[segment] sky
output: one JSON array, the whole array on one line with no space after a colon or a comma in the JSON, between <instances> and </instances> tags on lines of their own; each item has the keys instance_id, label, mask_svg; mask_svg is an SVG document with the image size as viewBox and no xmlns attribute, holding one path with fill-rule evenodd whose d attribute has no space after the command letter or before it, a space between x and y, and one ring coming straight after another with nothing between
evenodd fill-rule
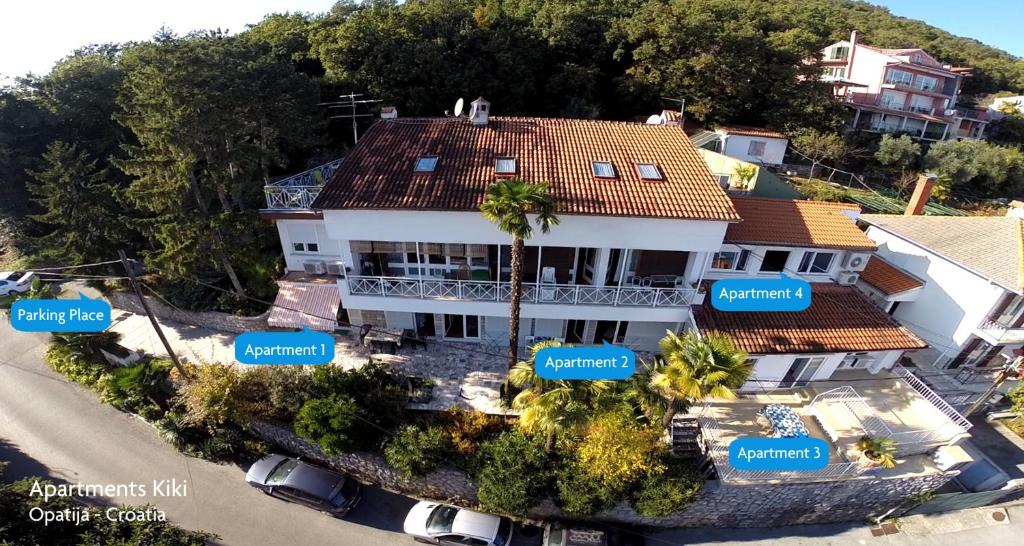
<instances>
[{"instance_id":1,"label":"sky","mask_svg":"<svg viewBox=\"0 0 1024 546\"><path fill-rule=\"evenodd\" d=\"M871 3L887 7L893 14L912 19L922 20L929 24L940 28L953 34L977 39L986 44L1006 51L1019 57L1024 57L1024 30L1021 13L1024 8L1024 1L1020 0L867 0Z\"/></svg>"},{"instance_id":2,"label":"sky","mask_svg":"<svg viewBox=\"0 0 1024 546\"><path fill-rule=\"evenodd\" d=\"M0 80L31 72L42 74L48 73L54 63L77 48L88 44L148 40L163 24L179 35L198 29L226 29L234 33L244 30L246 24L259 22L266 14L289 11L320 12L329 10L335 0L48 0L9 0L3 2L0 20Z\"/></svg>"},{"instance_id":3,"label":"sky","mask_svg":"<svg viewBox=\"0 0 1024 546\"><path fill-rule=\"evenodd\" d=\"M246 24L259 22L265 14L287 11L322 12L332 7L334 0L18 0L3 2L3 16L0 20L0 84L4 83L3 77L19 76L31 71L41 75L47 73L55 62L78 47L92 43L122 42L148 39L163 25L182 35L192 30L220 28L236 32L244 30ZM980 39L985 43L1024 57L1024 32L1021 27L1021 0L870 0L876 4L887 6L894 14L922 20L956 34Z\"/></svg>"}]
</instances>

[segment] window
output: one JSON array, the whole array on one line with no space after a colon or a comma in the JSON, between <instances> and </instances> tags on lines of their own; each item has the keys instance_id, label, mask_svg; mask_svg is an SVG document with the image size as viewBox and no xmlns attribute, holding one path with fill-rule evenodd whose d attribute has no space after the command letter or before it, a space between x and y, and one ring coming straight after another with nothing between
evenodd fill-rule
<instances>
[{"instance_id":1,"label":"window","mask_svg":"<svg viewBox=\"0 0 1024 546\"><path fill-rule=\"evenodd\" d=\"M516 166L516 160L513 158L498 158L495 162L495 174L515 174L517 169Z\"/></svg>"},{"instance_id":2,"label":"window","mask_svg":"<svg viewBox=\"0 0 1024 546\"><path fill-rule=\"evenodd\" d=\"M616 176L614 167L611 162L594 161L592 164L592 171L594 176L598 178L615 178Z\"/></svg>"},{"instance_id":3,"label":"window","mask_svg":"<svg viewBox=\"0 0 1024 546\"><path fill-rule=\"evenodd\" d=\"M283 483L288 476L298 465L299 461L296 459L286 459L280 463L271 471L267 477L266 482L267 485L274 485Z\"/></svg>"},{"instance_id":4,"label":"window","mask_svg":"<svg viewBox=\"0 0 1024 546\"><path fill-rule=\"evenodd\" d=\"M305 243L299 242L297 243L293 243L293 248L295 252L301 252L318 253L318 243Z\"/></svg>"},{"instance_id":5,"label":"window","mask_svg":"<svg viewBox=\"0 0 1024 546\"><path fill-rule=\"evenodd\" d=\"M727 174L719 174L718 177L718 181L721 187L725 189L729 188L731 181L731 175Z\"/></svg>"},{"instance_id":6,"label":"window","mask_svg":"<svg viewBox=\"0 0 1024 546\"><path fill-rule=\"evenodd\" d=\"M417 159L414 169L414 172L421 173L427 173L434 172L438 161L438 156L425 156Z\"/></svg>"},{"instance_id":7,"label":"window","mask_svg":"<svg viewBox=\"0 0 1024 546\"><path fill-rule=\"evenodd\" d=\"M830 252L805 252L798 267L798 271L802 273L819 274L828 273L834 258L835 254Z\"/></svg>"},{"instance_id":8,"label":"window","mask_svg":"<svg viewBox=\"0 0 1024 546\"><path fill-rule=\"evenodd\" d=\"M760 269L761 272L780 272L784 270L789 257L789 251L766 251Z\"/></svg>"},{"instance_id":9,"label":"window","mask_svg":"<svg viewBox=\"0 0 1024 546\"><path fill-rule=\"evenodd\" d=\"M909 86L911 85L913 78L913 73L895 69L891 69L886 73L885 82L887 84L891 84Z\"/></svg>"},{"instance_id":10,"label":"window","mask_svg":"<svg viewBox=\"0 0 1024 546\"><path fill-rule=\"evenodd\" d=\"M831 51L830 60L836 60L847 59L849 55L849 46L834 46Z\"/></svg>"},{"instance_id":11,"label":"window","mask_svg":"<svg viewBox=\"0 0 1024 546\"><path fill-rule=\"evenodd\" d=\"M845 78L846 67L827 67L823 69L823 74L825 77L840 78Z\"/></svg>"},{"instance_id":12,"label":"window","mask_svg":"<svg viewBox=\"0 0 1024 546\"><path fill-rule=\"evenodd\" d=\"M744 271L746 267L746 263L749 253L748 249L740 251L727 251L717 252L714 256L711 265L712 269L721 270L727 270Z\"/></svg>"},{"instance_id":13,"label":"window","mask_svg":"<svg viewBox=\"0 0 1024 546\"><path fill-rule=\"evenodd\" d=\"M765 141L760 141L754 140L749 143L747 155L755 157L760 157L764 155L766 143Z\"/></svg>"},{"instance_id":14,"label":"window","mask_svg":"<svg viewBox=\"0 0 1024 546\"><path fill-rule=\"evenodd\" d=\"M445 332L443 337L450 338L480 338L480 321L478 316L470 315L444 314L444 320Z\"/></svg>"},{"instance_id":15,"label":"window","mask_svg":"<svg viewBox=\"0 0 1024 546\"><path fill-rule=\"evenodd\" d=\"M663 177L659 168L655 164L643 163L638 163L637 168L640 178L644 180L662 180Z\"/></svg>"},{"instance_id":16,"label":"window","mask_svg":"<svg viewBox=\"0 0 1024 546\"><path fill-rule=\"evenodd\" d=\"M933 77L928 76L918 75L914 83L914 87L921 90L926 91L934 91L937 87L937 79Z\"/></svg>"}]
</instances>

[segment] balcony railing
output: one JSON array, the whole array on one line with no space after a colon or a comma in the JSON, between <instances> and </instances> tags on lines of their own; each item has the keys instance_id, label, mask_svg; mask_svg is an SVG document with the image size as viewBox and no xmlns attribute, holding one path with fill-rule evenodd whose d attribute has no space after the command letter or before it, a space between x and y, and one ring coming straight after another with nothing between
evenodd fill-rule
<instances>
[{"instance_id":1,"label":"balcony railing","mask_svg":"<svg viewBox=\"0 0 1024 546\"><path fill-rule=\"evenodd\" d=\"M961 430L958 432L965 432L974 426L969 421L919 378L900 364L896 364L892 371L902 379L914 390L933 405Z\"/></svg>"},{"instance_id":2,"label":"balcony railing","mask_svg":"<svg viewBox=\"0 0 1024 546\"><path fill-rule=\"evenodd\" d=\"M986 319L980 323L976 330L984 337L987 337L994 341L991 345L1002 345L1020 343L1024 343L1024 328L1017 328L991 320Z\"/></svg>"},{"instance_id":3,"label":"balcony railing","mask_svg":"<svg viewBox=\"0 0 1024 546\"><path fill-rule=\"evenodd\" d=\"M264 189L268 209L309 209L326 182L340 167L342 160L338 159L267 185Z\"/></svg>"},{"instance_id":4,"label":"balcony railing","mask_svg":"<svg viewBox=\"0 0 1024 546\"><path fill-rule=\"evenodd\" d=\"M685 307L690 305L696 293L694 288L622 287L532 283L523 283L522 303L638 307ZM506 302L510 300L512 284L505 282L445 279L422 279L398 277L358 276L348 276L347 281L350 295L412 298L441 300Z\"/></svg>"}]
</instances>

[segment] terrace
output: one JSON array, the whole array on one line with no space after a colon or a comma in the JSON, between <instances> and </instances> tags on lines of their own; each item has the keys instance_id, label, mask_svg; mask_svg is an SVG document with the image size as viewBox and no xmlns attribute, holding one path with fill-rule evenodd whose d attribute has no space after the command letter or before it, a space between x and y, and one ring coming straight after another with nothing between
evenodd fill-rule
<instances>
[{"instance_id":1,"label":"terrace","mask_svg":"<svg viewBox=\"0 0 1024 546\"><path fill-rule=\"evenodd\" d=\"M265 196L268 210L305 210L310 208L326 182L335 173L342 163L341 158L274 182L264 187Z\"/></svg>"},{"instance_id":2,"label":"terrace","mask_svg":"<svg viewBox=\"0 0 1024 546\"><path fill-rule=\"evenodd\" d=\"M927 453L938 447L955 443L966 436L971 424L909 372L899 367L890 374L871 375L860 370L837 371L829 382L812 382L804 388L747 394L734 401L709 403L702 409L699 418L704 450L713 462L720 480L741 483L765 481L826 481L852 478L867 474L877 477L902 476L938 472ZM767 437L773 432L767 421L757 413L767 404L783 404L795 412L811 437L823 439L830 445L829 464L821 470L793 472L737 470L729 465L728 448L730 441L743 437ZM892 469L866 467L861 461L854 444L864 435L876 438L888 437L896 441L898 464ZM847 379L847 385L837 379Z\"/></svg>"}]
</instances>

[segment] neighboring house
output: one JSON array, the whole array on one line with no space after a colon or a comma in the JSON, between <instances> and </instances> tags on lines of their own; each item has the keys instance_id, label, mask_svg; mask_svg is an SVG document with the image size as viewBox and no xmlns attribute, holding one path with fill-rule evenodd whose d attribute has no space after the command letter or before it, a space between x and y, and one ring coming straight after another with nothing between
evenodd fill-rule
<instances>
[{"instance_id":1,"label":"neighboring house","mask_svg":"<svg viewBox=\"0 0 1024 546\"><path fill-rule=\"evenodd\" d=\"M882 133L905 133L922 140L933 141L961 139L981 139L990 118L987 110L957 105L958 97L965 77L969 77L972 69L942 64L919 48L889 49L878 48L859 43L855 30L849 39L833 43L822 50L822 59L815 61L823 67L822 80L832 84L836 94L851 111L847 126L852 130Z\"/></svg>"},{"instance_id":2,"label":"neighboring house","mask_svg":"<svg viewBox=\"0 0 1024 546\"><path fill-rule=\"evenodd\" d=\"M797 199L801 195L791 185L764 167L734 158L703 148L697 148L712 174L723 188L731 192L740 192L756 196L789 199ZM745 186L736 173L737 166L748 166L755 169L755 175Z\"/></svg>"},{"instance_id":3,"label":"neighboring house","mask_svg":"<svg viewBox=\"0 0 1024 546\"><path fill-rule=\"evenodd\" d=\"M718 138L714 145L714 150L732 158L760 165L778 166L782 164L788 145L788 138L780 132L762 128L741 126L717 126L714 131Z\"/></svg>"},{"instance_id":4,"label":"neighboring house","mask_svg":"<svg viewBox=\"0 0 1024 546\"><path fill-rule=\"evenodd\" d=\"M537 233L526 244L521 332L523 343L546 337L587 344L609 341L653 351L666 330L678 331L687 318L705 265L720 247L728 224L740 221L734 207L684 133L677 127L589 120L489 117L487 101L476 100L471 118L382 119L370 128L323 188L309 188L318 195L308 209L265 210L263 216L277 221L288 268L292 275L334 273L342 304L352 324L412 330L423 336L447 340L507 343L510 258L509 236L485 219L478 209L487 188L498 179L514 177L549 184L557 200L561 223L548 234ZM311 300L281 287L294 306L313 305Z\"/></svg>"},{"instance_id":5,"label":"neighboring house","mask_svg":"<svg viewBox=\"0 0 1024 546\"><path fill-rule=\"evenodd\" d=\"M1024 114L1024 95L1017 95L1019 96L1002 97L996 98L988 108L988 112L992 119L1001 119L1004 115L1003 110L1008 107L1013 107L1020 113Z\"/></svg>"}]
</instances>

